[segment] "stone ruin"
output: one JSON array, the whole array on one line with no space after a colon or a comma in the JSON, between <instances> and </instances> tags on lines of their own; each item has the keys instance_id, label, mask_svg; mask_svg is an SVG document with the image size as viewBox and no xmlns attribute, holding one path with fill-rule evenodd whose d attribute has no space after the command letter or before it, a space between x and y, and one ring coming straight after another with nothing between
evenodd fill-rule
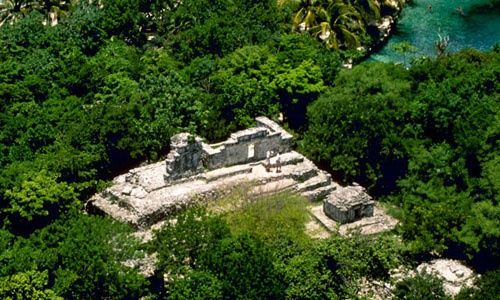
<instances>
[{"instance_id":1,"label":"stone ruin","mask_svg":"<svg viewBox=\"0 0 500 300\"><path fill-rule=\"evenodd\" d=\"M233 133L230 138L220 143L206 144L199 137L186 133L177 134L171 138L171 150L168 154L166 160L130 170L127 174L117 176L113 181L113 185L102 192L95 195L89 200L88 209L96 213L104 214L129 223L140 229L146 229L189 205L199 201L206 201L217 197L222 192L230 190L246 182L251 182L250 196L256 196L270 194L288 190L296 192L313 201L325 200L324 209L328 216L341 223L348 222L373 215L373 201L360 186L342 187L331 180L331 175L318 168L309 160L299 153L292 150L293 137L276 123L265 117L258 117L255 122L258 126ZM274 153L273 157L268 158L269 153ZM276 169L278 163L281 170Z\"/></svg>"},{"instance_id":2,"label":"stone ruin","mask_svg":"<svg viewBox=\"0 0 500 300\"><path fill-rule=\"evenodd\" d=\"M373 216L374 208L374 202L370 196L366 192L364 188L357 184L352 185L339 190L333 191L327 198L324 203L323 209L325 214L332 219L342 224L353 222L365 217L369 217Z\"/></svg>"},{"instance_id":3,"label":"stone ruin","mask_svg":"<svg viewBox=\"0 0 500 300\"><path fill-rule=\"evenodd\" d=\"M230 138L223 142L210 145L202 142L199 137L195 137L187 133L181 133L174 136L171 140L171 150L166 159L166 173L164 177L165 181L169 182L173 182L178 179L188 177L202 172L205 170L212 170L240 164L248 163L266 159L268 152L279 153L289 152L292 145L292 136L274 122L264 117L256 117L257 127L244 130L231 134Z\"/></svg>"}]
</instances>

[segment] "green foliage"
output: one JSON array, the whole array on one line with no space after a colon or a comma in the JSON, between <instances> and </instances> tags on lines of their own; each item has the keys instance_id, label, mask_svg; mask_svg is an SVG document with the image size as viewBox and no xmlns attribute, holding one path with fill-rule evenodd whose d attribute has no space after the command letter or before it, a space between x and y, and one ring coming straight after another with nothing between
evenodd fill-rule
<instances>
[{"instance_id":1,"label":"green foliage","mask_svg":"<svg viewBox=\"0 0 500 300\"><path fill-rule=\"evenodd\" d=\"M228 299L251 299L276 298L283 290L279 274L274 265L274 256L269 247L257 238L246 233L231 235L227 223L219 216L212 215L202 208L192 208L179 215L174 221L166 223L162 229L156 232L152 248L158 251L158 270L160 274L167 273L172 280L167 286L167 294L169 298L178 299L184 297L201 297L199 286L208 293L207 297L217 298L221 295Z\"/></svg>"},{"instance_id":2,"label":"green foliage","mask_svg":"<svg viewBox=\"0 0 500 300\"><path fill-rule=\"evenodd\" d=\"M410 90L410 83L407 72L401 67L381 64L363 64L350 71L341 72L334 83L334 88L330 89L308 108L308 116L310 123L300 149L316 160L329 167L334 171L343 175L344 179L357 181L371 187L377 187L373 191L380 192L393 187L396 179L404 173L405 165L403 144L406 137L418 134L418 128L408 126L409 121L408 114L409 107L406 100Z\"/></svg>"},{"instance_id":3,"label":"green foliage","mask_svg":"<svg viewBox=\"0 0 500 300\"><path fill-rule=\"evenodd\" d=\"M119 35L135 43L141 43L144 38L142 34L141 29L143 14L140 13L141 0L104 0L97 5L102 5L103 15L103 29L110 35Z\"/></svg>"},{"instance_id":4,"label":"green foliage","mask_svg":"<svg viewBox=\"0 0 500 300\"><path fill-rule=\"evenodd\" d=\"M327 1L300 1L292 20L292 30L300 32L307 31L312 35L316 37L329 48L338 49L355 49L361 45L369 44L373 38L378 38L378 33L376 30L368 31L369 27L381 18L381 5L380 1L366 0L359 1L333 0Z\"/></svg>"},{"instance_id":5,"label":"green foliage","mask_svg":"<svg viewBox=\"0 0 500 300\"><path fill-rule=\"evenodd\" d=\"M285 299L339 299L334 289L336 285L336 279L317 253L312 250L310 250L294 256L289 259L286 264L282 266L283 269L284 279L287 284Z\"/></svg>"},{"instance_id":6,"label":"green foliage","mask_svg":"<svg viewBox=\"0 0 500 300\"><path fill-rule=\"evenodd\" d=\"M281 108L288 121L296 127L305 126L306 120L304 113L309 103L316 99L325 88L323 84L321 69L319 66L313 64L311 60L306 60L296 67L287 70L283 70L283 73L278 74L273 82L273 86L280 98Z\"/></svg>"},{"instance_id":7,"label":"green foliage","mask_svg":"<svg viewBox=\"0 0 500 300\"><path fill-rule=\"evenodd\" d=\"M305 113L307 105L316 99L325 88L325 82L331 82L336 75L340 62L339 56L322 48L306 37L294 35L283 35L275 42L268 46L261 45L255 46L245 46L215 61L208 58L193 61L195 65L187 68L188 73L196 64L206 63L210 67L215 69L211 75L204 75L200 78L198 74L193 78L206 95L206 100L201 105L201 110L206 112L203 118L202 133L210 139L220 139L235 129L252 125L255 117L259 115L276 116L278 112L282 112L290 127L296 130L304 129L306 122L306 117Z\"/></svg>"},{"instance_id":8,"label":"green foliage","mask_svg":"<svg viewBox=\"0 0 500 300\"><path fill-rule=\"evenodd\" d=\"M500 270L496 270L490 271L482 275L477 280L476 278L475 287L469 288L462 288L460 292L454 299L457 300L464 300L469 299L469 300L492 299L496 299L500 293Z\"/></svg>"},{"instance_id":9,"label":"green foliage","mask_svg":"<svg viewBox=\"0 0 500 300\"><path fill-rule=\"evenodd\" d=\"M388 235L371 238L355 234L346 238L334 235L327 239L315 243L286 260L281 265L287 287L285 291L287 299L349 299L355 297L361 277L384 279L388 278L390 270L398 266L401 262L401 244L396 237Z\"/></svg>"},{"instance_id":10,"label":"green foliage","mask_svg":"<svg viewBox=\"0 0 500 300\"><path fill-rule=\"evenodd\" d=\"M450 297L447 297L444 292L442 280L432 275L424 273L425 274L418 274L412 277L409 277L397 283L394 293L396 299L420 300L443 299L450 299Z\"/></svg>"},{"instance_id":11,"label":"green foliage","mask_svg":"<svg viewBox=\"0 0 500 300\"><path fill-rule=\"evenodd\" d=\"M118 299L133 298L143 295L146 281L136 270L123 266L124 261L137 259L141 257L138 241L130 236L130 228L121 224L99 217L80 215L65 221L58 221L32 234L27 238L20 238L14 239L2 234L2 249L0 257L0 276L25 272L31 270L48 273L50 284L45 281L44 285L38 289L46 286L62 297L76 299L103 298L113 298Z\"/></svg>"},{"instance_id":12,"label":"green foliage","mask_svg":"<svg viewBox=\"0 0 500 300\"><path fill-rule=\"evenodd\" d=\"M244 1L244 0L229 1L189 0L175 8L162 11L161 22L167 23L157 27L162 38L166 40L166 44L176 50L176 56L185 63L197 57L210 54L221 55L229 53L240 47L264 42L283 31L283 24L286 17L281 10L276 7L276 1L270 0Z\"/></svg>"},{"instance_id":13,"label":"green foliage","mask_svg":"<svg viewBox=\"0 0 500 300\"><path fill-rule=\"evenodd\" d=\"M126 226L105 219L74 213L74 208L104 186L107 180L142 161L160 160L168 151L170 137L181 130L196 133L213 140L224 138L232 131L253 124L254 116L265 115L275 118L281 111L289 128L299 135L305 133L301 146L305 153L346 181L354 180L370 187L373 194L388 197L402 212L401 236L413 255L434 251L466 255L481 270L498 268L499 133L498 92L499 88L498 53L463 52L434 60L422 59L406 70L399 66L368 64L340 72L341 57L351 55L322 47L315 37L336 48L351 49L369 41L373 22L389 10L383 2L379 7L372 1L303 1L295 19L309 23L312 35L291 33L288 24L294 7L276 0L84 1L4 1L0 13L0 220L0 288L3 298L108 298L138 298L146 295L146 280L134 269L123 266L140 258L140 247ZM304 235L305 203L296 196L280 195L249 204L219 217L202 210L188 211L156 233L152 251L158 250L159 266L157 279L163 280L163 272L171 279L157 296L175 298L262 298L317 299L354 297L360 276L386 279L389 269L400 263L400 243L392 237L342 239L338 237L316 243ZM42 25L50 11L57 14L58 26ZM493 290L494 276L487 275L484 290Z\"/></svg>"},{"instance_id":14,"label":"green foliage","mask_svg":"<svg viewBox=\"0 0 500 300\"><path fill-rule=\"evenodd\" d=\"M58 216L78 207L78 203L77 194L71 186L64 182L57 182L55 175L43 170L36 174L26 174L19 185L11 189L6 190L4 198L8 203L7 207L2 210L3 214L7 215L12 225L17 227L24 226L35 227L34 224L43 223Z\"/></svg>"},{"instance_id":15,"label":"green foliage","mask_svg":"<svg viewBox=\"0 0 500 300\"><path fill-rule=\"evenodd\" d=\"M221 281L224 298L229 299L274 299L279 298L283 288L283 284L277 271L274 265L273 256L268 247L258 239L248 234L243 234L236 236L223 239L210 251L205 253L202 264L216 276Z\"/></svg>"},{"instance_id":16,"label":"green foliage","mask_svg":"<svg viewBox=\"0 0 500 300\"><path fill-rule=\"evenodd\" d=\"M122 298L142 295L146 280L134 270L120 265L127 260L141 257L138 251L138 242L129 235L130 229L121 224L97 217L82 216L60 225L65 227L60 229L63 238L57 242L57 261L48 262L57 264L48 267L55 272L54 290L65 297L78 298L90 298L101 297ZM55 234L49 231L42 233L41 238L49 238Z\"/></svg>"},{"instance_id":17,"label":"green foliage","mask_svg":"<svg viewBox=\"0 0 500 300\"><path fill-rule=\"evenodd\" d=\"M500 207L489 201L485 201L483 202L475 203L472 207L470 214L468 216L466 221L459 234L460 241L467 245L470 250L469 255L480 257L486 261L496 261L499 259L500 247L500 230L498 226L498 220L500 220Z\"/></svg>"},{"instance_id":18,"label":"green foliage","mask_svg":"<svg viewBox=\"0 0 500 300\"><path fill-rule=\"evenodd\" d=\"M457 54L418 62L407 71L395 66L366 64L355 67L352 71L339 74L334 82L335 86L313 103L308 110L310 123L301 145L302 150L324 165L329 166L334 174L348 181L357 181L371 188L373 194L384 196L402 209L402 233L411 253L421 255L430 251L443 252L456 256L463 256L464 250L478 268L496 268L499 264L488 264L494 257L489 248L495 249L498 235L489 221L495 218L498 205L497 171L498 149L498 98L499 84L493 79L498 77L498 54L464 51ZM484 226L477 224L476 219L483 219Z\"/></svg>"},{"instance_id":19,"label":"green foliage","mask_svg":"<svg viewBox=\"0 0 500 300\"><path fill-rule=\"evenodd\" d=\"M203 299L214 300L221 299L223 296L221 281L215 277L212 273L201 271L193 271L184 278L177 280L171 285L167 299L190 299L205 300Z\"/></svg>"},{"instance_id":20,"label":"green foliage","mask_svg":"<svg viewBox=\"0 0 500 300\"><path fill-rule=\"evenodd\" d=\"M28 271L26 272L18 273L11 276L0 278L0 297L5 300L24 299L56 300L62 300L63 298L57 296L51 289L46 289L48 282L48 276L47 272Z\"/></svg>"},{"instance_id":21,"label":"green foliage","mask_svg":"<svg viewBox=\"0 0 500 300\"><path fill-rule=\"evenodd\" d=\"M193 208L177 216L176 219L166 223L159 231L155 232L155 238L153 247L158 253L158 262L157 267L160 272L168 272L174 276L178 276L186 274L192 269L199 265L200 256L210 251L214 245L224 238L229 236L230 233L226 223L219 217L209 214L204 208Z\"/></svg>"},{"instance_id":22,"label":"green foliage","mask_svg":"<svg viewBox=\"0 0 500 300\"><path fill-rule=\"evenodd\" d=\"M403 238L409 242L410 251L414 253L426 253L431 251L442 252L457 241L457 231L466 220L470 207L471 200L469 194L457 192L454 188L416 181L412 182L411 189L405 190L404 194L401 194L401 202L403 203L404 217L404 222L402 226L403 232Z\"/></svg>"},{"instance_id":23,"label":"green foliage","mask_svg":"<svg viewBox=\"0 0 500 300\"><path fill-rule=\"evenodd\" d=\"M238 50L219 61L219 70L209 77L211 84L211 94L206 104L211 108L210 111L214 114L208 118L212 122L209 132L214 131L208 138L213 138L214 133L218 135L214 138L221 138L237 128L248 126L253 123L253 118L258 115L271 115L277 113L277 102L270 83L273 79L272 70L269 65L270 57L268 47L254 46L250 46Z\"/></svg>"}]
</instances>

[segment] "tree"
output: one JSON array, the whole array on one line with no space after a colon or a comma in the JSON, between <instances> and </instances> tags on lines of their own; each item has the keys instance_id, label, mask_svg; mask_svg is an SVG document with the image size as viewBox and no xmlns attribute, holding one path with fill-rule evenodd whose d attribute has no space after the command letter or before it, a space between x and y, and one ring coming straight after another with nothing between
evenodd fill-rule
<instances>
[{"instance_id":1,"label":"tree","mask_svg":"<svg viewBox=\"0 0 500 300\"><path fill-rule=\"evenodd\" d=\"M357 48L367 39L366 34L366 30L369 25L379 20L381 9L378 1L370 0L356 0L352 1L338 0L306 0L300 2L299 9L294 15L292 23L292 31L308 31L314 36L324 43L330 48L347 50Z\"/></svg>"},{"instance_id":2,"label":"tree","mask_svg":"<svg viewBox=\"0 0 500 300\"><path fill-rule=\"evenodd\" d=\"M200 257L205 253L210 252L217 243L224 238L229 236L229 229L226 224L220 217L211 215L204 208L192 208L178 215L175 222L167 222L160 230L155 232L155 238L152 245L158 253L157 271L161 274L167 273L176 278L188 274L190 270L200 267Z\"/></svg>"},{"instance_id":3,"label":"tree","mask_svg":"<svg viewBox=\"0 0 500 300\"><path fill-rule=\"evenodd\" d=\"M102 5L103 15L102 24L105 31L111 36L119 36L128 42L139 46L145 42L145 37L142 24L144 23L144 16L140 10L141 0L104 0L99 3Z\"/></svg>"},{"instance_id":4,"label":"tree","mask_svg":"<svg viewBox=\"0 0 500 300\"><path fill-rule=\"evenodd\" d=\"M429 274L423 273L404 279L396 284L396 287L394 293L395 299L420 300L420 299L424 300L451 299L445 295L443 287L443 281L437 277Z\"/></svg>"},{"instance_id":5,"label":"tree","mask_svg":"<svg viewBox=\"0 0 500 300\"><path fill-rule=\"evenodd\" d=\"M458 300L474 300L489 299L493 299L497 298L500 293L500 270L496 269L485 273L478 277L475 282L475 286L471 288L462 288L459 294L453 299Z\"/></svg>"},{"instance_id":6,"label":"tree","mask_svg":"<svg viewBox=\"0 0 500 300\"><path fill-rule=\"evenodd\" d=\"M176 9L165 9L161 11L162 17L154 17L161 23L156 27L161 29L159 39L164 39L166 44L175 50L174 55L182 61L186 63L197 57L208 55L222 56L244 46L265 43L285 30L283 24L286 17L282 9L278 9L274 0L265 0L245 1L241 0L231 1L189 0L177 6L174 1L169 2Z\"/></svg>"},{"instance_id":7,"label":"tree","mask_svg":"<svg viewBox=\"0 0 500 300\"><path fill-rule=\"evenodd\" d=\"M145 294L146 279L135 269L124 266L125 262L135 261L142 257L137 240L130 235L131 231L128 226L100 217L80 215L66 221L56 223L47 227L32 239L34 247L44 249L42 256L36 258L40 267L44 266L49 269L54 280L53 290L65 298L81 299L98 298L112 298L116 299L137 298Z\"/></svg>"},{"instance_id":8,"label":"tree","mask_svg":"<svg viewBox=\"0 0 500 300\"><path fill-rule=\"evenodd\" d=\"M8 22L12 24L33 11L37 11L43 13L50 22L50 24L56 24L59 17L67 15L68 11L72 9L76 3L76 1L67 1L47 0L39 1L17 0L5 0L0 3L0 26Z\"/></svg>"},{"instance_id":9,"label":"tree","mask_svg":"<svg viewBox=\"0 0 500 300\"><path fill-rule=\"evenodd\" d=\"M409 101L410 83L407 72L401 67L379 64L365 64L344 72L340 72L334 83L334 87L326 92L315 102L308 107L308 114L309 126L300 145L302 151L321 164L329 167L334 173L338 177L348 181L356 181L371 188L377 193L383 193L392 190L396 184L396 180L404 174L406 168L405 139L419 134L419 126L410 126Z\"/></svg>"},{"instance_id":10,"label":"tree","mask_svg":"<svg viewBox=\"0 0 500 300\"><path fill-rule=\"evenodd\" d=\"M286 299L336 299L340 298L335 292L334 288L336 285L335 277L324 263L321 258L315 251L310 250L294 256L293 256L282 266L284 279L287 285L285 292L286 294Z\"/></svg>"},{"instance_id":11,"label":"tree","mask_svg":"<svg viewBox=\"0 0 500 300\"><path fill-rule=\"evenodd\" d=\"M19 228L26 226L32 229L38 225L45 224L50 221L78 206L77 194L69 184L56 181L57 176L48 172L43 169L40 173L26 175L21 184L5 191L5 200L9 203L7 207L3 209L3 213L8 215L12 225Z\"/></svg>"},{"instance_id":12,"label":"tree","mask_svg":"<svg viewBox=\"0 0 500 300\"><path fill-rule=\"evenodd\" d=\"M210 300L217 300L223 298L222 284L220 280L210 272L200 271L193 271L184 278L174 281L169 287L168 295L167 299L178 300L184 299L203 300L205 299Z\"/></svg>"},{"instance_id":13,"label":"tree","mask_svg":"<svg viewBox=\"0 0 500 300\"><path fill-rule=\"evenodd\" d=\"M223 239L209 251L203 253L201 264L205 269L209 270L220 280L222 287L222 292L225 299L272 299L281 298L284 289L282 280L275 267L272 253L266 245L256 238L248 234L243 234L235 237L230 237Z\"/></svg>"},{"instance_id":14,"label":"tree","mask_svg":"<svg viewBox=\"0 0 500 300\"><path fill-rule=\"evenodd\" d=\"M475 258L476 262L482 269L495 269L499 267L498 261L500 261L499 257L500 249L500 230L498 226L498 221L500 218L500 208L498 204L494 204L490 201L485 201L483 202L475 203L472 207L470 215L467 218L459 234L459 238L464 244L468 246L468 254Z\"/></svg>"},{"instance_id":15,"label":"tree","mask_svg":"<svg viewBox=\"0 0 500 300\"><path fill-rule=\"evenodd\" d=\"M31 271L26 271L28 272L17 273L11 276L4 277L0 277L0 297L5 300L26 299L55 300L61 300L64 298L56 296L53 290L47 289L48 281L48 275L47 271L43 272Z\"/></svg>"},{"instance_id":16,"label":"tree","mask_svg":"<svg viewBox=\"0 0 500 300\"><path fill-rule=\"evenodd\" d=\"M218 61L218 70L212 74L209 78L211 84L210 93L207 100L203 105L208 114L207 119L211 121L207 129L208 137L214 139L220 139L232 131L253 124L255 117L261 115L276 115L278 110L277 100L271 83L273 79L275 64L268 48L263 46L248 46L237 50Z\"/></svg>"},{"instance_id":17,"label":"tree","mask_svg":"<svg viewBox=\"0 0 500 300\"><path fill-rule=\"evenodd\" d=\"M321 258L322 264L328 269L331 274L334 285L331 287L340 299L354 298L357 294L359 281L362 277L375 278L388 278L390 270L396 267L400 264L400 258L402 247L400 242L398 242L396 237L388 235L378 238L364 236L355 233L350 236L345 238L338 235L334 235L318 244L314 254Z\"/></svg>"}]
</instances>

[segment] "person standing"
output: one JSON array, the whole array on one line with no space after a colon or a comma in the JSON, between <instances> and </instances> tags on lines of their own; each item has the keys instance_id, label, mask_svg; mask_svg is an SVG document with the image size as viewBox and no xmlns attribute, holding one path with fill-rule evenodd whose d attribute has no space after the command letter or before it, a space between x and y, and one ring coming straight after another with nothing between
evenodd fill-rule
<instances>
[{"instance_id":1,"label":"person standing","mask_svg":"<svg viewBox=\"0 0 500 300\"><path fill-rule=\"evenodd\" d=\"M277 173L281 172L281 160L279 152L277 155L276 162L276 171Z\"/></svg>"},{"instance_id":2,"label":"person standing","mask_svg":"<svg viewBox=\"0 0 500 300\"><path fill-rule=\"evenodd\" d=\"M270 159L271 155L270 151L267 151L266 155L265 168L266 171L269 172L271 171L271 164Z\"/></svg>"}]
</instances>

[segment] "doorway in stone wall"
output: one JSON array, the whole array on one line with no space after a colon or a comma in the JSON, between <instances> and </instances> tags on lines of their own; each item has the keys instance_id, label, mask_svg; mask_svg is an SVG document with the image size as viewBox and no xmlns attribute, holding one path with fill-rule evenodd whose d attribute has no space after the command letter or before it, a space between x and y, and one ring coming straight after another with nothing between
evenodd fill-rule
<instances>
[{"instance_id":1,"label":"doorway in stone wall","mask_svg":"<svg viewBox=\"0 0 500 300\"><path fill-rule=\"evenodd\" d=\"M354 211L355 219L359 219L362 218L362 207L358 207L354 209Z\"/></svg>"},{"instance_id":2,"label":"doorway in stone wall","mask_svg":"<svg viewBox=\"0 0 500 300\"><path fill-rule=\"evenodd\" d=\"M249 144L248 147L248 159L250 159L254 158L255 154L255 144Z\"/></svg>"}]
</instances>

